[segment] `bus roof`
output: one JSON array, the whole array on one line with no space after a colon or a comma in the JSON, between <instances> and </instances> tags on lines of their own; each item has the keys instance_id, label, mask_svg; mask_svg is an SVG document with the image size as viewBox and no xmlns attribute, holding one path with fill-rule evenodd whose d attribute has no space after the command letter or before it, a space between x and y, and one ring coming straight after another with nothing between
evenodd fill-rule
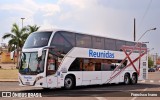
<instances>
[{"instance_id":1,"label":"bus roof","mask_svg":"<svg viewBox=\"0 0 160 100\"><path fill-rule=\"evenodd\" d=\"M120 39L110 37L104 36L99 36L94 34L90 34L82 32L78 32L69 30L59 29L49 29L45 30L41 30L36 32L47 32L45 31L49 32L53 32L60 31L69 32L73 33L86 35L98 37L105 38L110 38L111 39L125 41L129 42L138 43L134 41L131 41ZM141 43L145 45L147 44Z\"/></svg>"}]
</instances>

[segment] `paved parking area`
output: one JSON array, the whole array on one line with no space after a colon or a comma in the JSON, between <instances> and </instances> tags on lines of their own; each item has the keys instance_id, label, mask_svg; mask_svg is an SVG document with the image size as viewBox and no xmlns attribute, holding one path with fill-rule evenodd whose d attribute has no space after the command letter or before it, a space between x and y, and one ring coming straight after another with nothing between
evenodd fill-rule
<instances>
[{"instance_id":1,"label":"paved parking area","mask_svg":"<svg viewBox=\"0 0 160 100\"><path fill-rule=\"evenodd\" d=\"M153 100L158 100L160 99L160 72L151 72L153 73L149 73L149 79L144 81L139 81L138 84L134 85L113 84L107 85L86 86L82 87L77 87L77 88L73 90L55 89L48 90L44 90L41 88L24 87L20 87L18 86L18 82L0 82L0 90L3 91L12 91L20 93L42 93L40 94L44 97L38 99L39 100L61 100L76 100L80 99L89 100L117 100L117 98L120 100L144 100L142 99L148 100L152 99ZM38 98L32 98L1 98L1 100L23 100L21 99L30 100L37 100L37 99ZM145 96L145 94L150 95L149 97L147 96ZM139 95L144 95L142 96L137 96ZM157 97L158 95L159 97ZM156 95L157 93L157 96Z\"/></svg>"}]
</instances>

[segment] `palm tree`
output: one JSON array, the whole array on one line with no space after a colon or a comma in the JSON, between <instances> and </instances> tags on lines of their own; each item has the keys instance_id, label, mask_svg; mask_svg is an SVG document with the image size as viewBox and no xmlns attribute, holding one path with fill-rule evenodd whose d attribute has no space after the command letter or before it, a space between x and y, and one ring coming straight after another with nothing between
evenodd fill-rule
<instances>
[{"instance_id":1,"label":"palm tree","mask_svg":"<svg viewBox=\"0 0 160 100\"><path fill-rule=\"evenodd\" d=\"M5 34L2 38L4 39L11 38L8 43L8 45L9 47L16 46L17 51L19 48L22 48L24 43L23 44L24 39L25 41L28 35L26 26L25 28L24 26L21 30L16 23L14 23L11 30L11 33L5 33Z\"/></svg>"},{"instance_id":2,"label":"palm tree","mask_svg":"<svg viewBox=\"0 0 160 100\"><path fill-rule=\"evenodd\" d=\"M37 31L40 27L41 26L33 25L34 26L29 25L27 26L28 30L28 34L32 34L30 33Z\"/></svg>"},{"instance_id":3,"label":"palm tree","mask_svg":"<svg viewBox=\"0 0 160 100\"><path fill-rule=\"evenodd\" d=\"M23 27L21 30L19 27L16 23L14 23L11 30L11 33L5 33L5 34L2 38L4 39L11 38L8 43L8 48L9 46L8 50L11 51L13 51L17 49L17 53L19 54L19 50L23 47L25 41L29 35L30 34L33 32L37 31L40 27L41 26L33 25L34 26L28 25L27 27Z\"/></svg>"},{"instance_id":4,"label":"palm tree","mask_svg":"<svg viewBox=\"0 0 160 100\"><path fill-rule=\"evenodd\" d=\"M15 22L12 26L11 33L5 33L3 37L1 38L5 39L9 38L10 39L8 43L8 50L11 51L17 50L17 62L18 60L19 55L19 51L23 46L24 42L26 39L28 35L27 30L26 26L25 28L24 26L21 30L19 27Z\"/></svg>"}]
</instances>

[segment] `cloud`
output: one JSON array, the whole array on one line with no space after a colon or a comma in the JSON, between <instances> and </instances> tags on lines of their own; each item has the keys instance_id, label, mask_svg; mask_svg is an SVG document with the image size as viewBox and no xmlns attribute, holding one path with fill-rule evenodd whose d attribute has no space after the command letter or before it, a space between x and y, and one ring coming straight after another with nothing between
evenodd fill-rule
<instances>
[{"instance_id":1,"label":"cloud","mask_svg":"<svg viewBox=\"0 0 160 100\"><path fill-rule=\"evenodd\" d=\"M16 22L20 27L21 25L21 19L19 18L24 17L25 17L24 24L24 25L28 25L28 24L32 25L33 24L38 24L36 25L41 26L42 29L47 28L52 28L53 26L56 27L56 25L51 25L53 24L49 21L50 19L50 17L52 17L56 14L60 12L60 8L58 4L46 3L48 2L43 3L37 2L34 0L25 0L18 2L18 1L14 3L12 2L13 3L8 3L0 4L0 12L4 13L2 14L4 15L8 15L7 18L7 22L11 22L10 23L11 24L6 26L11 26L12 24ZM3 17L0 17L0 20L2 20L5 22L3 23L10 24L8 23L6 23L6 19L5 21Z\"/></svg>"},{"instance_id":2,"label":"cloud","mask_svg":"<svg viewBox=\"0 0 160 100\"><path fill-rule=\"evenodd\" d=\"M39 9L45 13L43 16L53 16L55 13L60 12L60 7L58 5L52 4L46 4L43 6L39 7Z\"/></svg>"},{"instance_id":3,"label":"cloud","mask_svg":"<svg viewBox=\"0 0 160 100\"><path fill-rule=\"evenodd\" d=\"M31 10L18 5L19 4L14 4L13 6L9 5L2 5L0 8L2 10L15 11L21 12L22 14L22 12L25 13L32 14L34 12L32 11Z\"/></svg>"},{"instance_id":4,"label":"cloud","mask_svg":"<svg viewBox=\"0 0 160 100\"><path fill-rule=\"evenodd\" d=\"M65 26L72 30L81 31L88 33L106 36L111 37L122 38L124 33L131 33L132 30L131 29L130 25L131 25L129 21L132 20L131 18L130 12L126 11L119 10L115 8L109 6L105 6L101 4L100 4L98 0L77 0L75 3L74 0L60 0L58 3L61 8L61 14L59 15L60 17L58 18L59 22L63 22L64 24L68 24ZM131 35L127 35L128 39ZM119 37L121 33L122 37ZM80 28L75 28L78 27ZM69 26L71 27L68 27ZM79 30L76 30L77 29Z\"/></svg>"},{"instance_id":5,"label":"cloud","mask_svg":"<svg viewBox=\"0 0 160 100\"><path fill-rule=\"evenodd\" d=\"M34 0L23 0L22 2L9 4L0 5L0 10L4 10L6 11L13 12L17 13L17 12L22 14L20 15L25 15L25 17L29 17L29 18L34 16L34 14L38 11L44 12L43 13L42 17L43 16L52 16L56 13L60 11L60 7L59 6L55 4L51 4L47 3L41 4L36 3Z\"/></svg>"},{"instance_id":6,"label":"cloud","mask_svg":"<svg viewBox=\"0 0 160 100\"><path fill-rule=\"evenodd\" d=\"M91 1L91 0L78 0L75 2L75 0L59 0L58 3L60 5L66 5L74 7L78 9L78 8L82 9L86 7L87 6L87 2ZM93 3L93 1L94 1L96 0L92 0Z\"/></svg>"},{"instance_id":7,"label":"cloud","mask_svg":"<svg viewBox=\"0 0 160 100\"><path fill-rule=\"evenodd\" d=\"M148 4L148 1L141 0L143 1L135 0L132 1L124 0L119 1L109 0L60 0L54 1L54 3L50 2L46 2L49 0L42 1L44 2L37 0L24 0L13 3L1 4L0 5L0 12L3 13L0 18L2 22L0 23L5 23L5 25L0 24L3 30L4 29L8 30L10 29L5 27L10 26L14 22L12 21L18 22L18 19L21 26L21 22L20 17L25 17L24 23L25 25L32 24L36 24L42 28L40 29L47 29L57 27L64 29L80 32L89 33L99 35L127 40L131 40L133 37L133 20L135 16L137 23L137 37L147 29L154 27L154 26L156 22L156 26L160 26L157 22L158 19L160 15L159 12L158 7L159 9L158 1L153 1L154 5L150 6L155 9L149 9L148 14L144 19L142 25L142 27L138 28L139 25L138 25L142 18L146 8ZM6 16L8 13L8 17Z\"/></svg>"}]
</instances>

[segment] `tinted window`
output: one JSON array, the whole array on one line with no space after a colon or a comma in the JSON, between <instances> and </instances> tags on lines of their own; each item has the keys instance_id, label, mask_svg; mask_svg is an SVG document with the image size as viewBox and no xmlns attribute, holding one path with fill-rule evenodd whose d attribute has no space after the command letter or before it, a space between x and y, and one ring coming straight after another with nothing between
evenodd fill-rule
<instances>
[{"instance_id":1,"label":"tinted window","mask_svg":"<svg viewBox=\"0 0 160 100\"><path fill-rule=\"evenodd\" d=\"M48 44L49 39L52 33L53 32L38 32L30 34L26 41L24 45L24 48L34 48L41 47L49 45Z\"/></svg>"},{"instance_id":2,"label":"tinted window","mask_svg":"<svg viewBox=\"0 0 160 100\"><path fill-rule=\"evenodd\" d=\"M95 71L101 71L101 64L102 63L99 62L95 63Z\"/></svg>"},{"instance_id":3,"label":"tinted window","mask_svg":"<svg viewBox=\"0 0 160 100\"><path fill-rule=\"evenodd\" d=\"M93 48L100 49L104 49L104 38L96 37L92 37Z\"/></svg>"},{"instance_id":4,"label":"tinted window","mask_svg":"<svg viewBox=\"0 0 160 100\"><path fill-rule=\"evenodd\" d=\"M63 35L59 32L55 33L55 34L51 42L51 46L55 46L56 48L57 49L61 52L65 54L68 53L69 50L73 47L71 43L68 41L67 40L64 36L61 36Z\"/></svg>"},{"instance_id":5,"label":"tinted window","mask_svg":"<svg viewBox=\"0 0 160 100\"><path fill-rule=\"evenodd\" d=\"M142 44L142 47L147 47L147 45L146 44Z\"/></svg>"},{"instance_id":6,"label":"tinted window","mask_svg":"<svg viewBox=\"0 0 160 100\"><path fill-rule=\"evenodd\" d=\"M91 42L91 36L79 34L76 34L76 46L80 47L91 48L92 47Z\"/></svg>"},{"instance_id":7,"label":"tinted window","mask_svg":"<svg viewBox=\"0 0 160 100\"><path fill-rule=\"evenodd\" d=\"M133 42L126 42L126 45L129 46L135 46L135 43Z\"/></svg>"},{"instance_id":8,"label":"tinted window","mask_svg":"<svg viewBox=\"0 0 160 100\"><path fill-rule=\"evenodd\" d=\"M112 71L117 67L119 66L120 69L124 68L127 64L127 60L121 65L119 64L123 61L122 60L114 59L101 59L85 58L76 58L72 63L69 68L68 71Z\"/></svg>"},{"instance_id":9,"label":"tinted window","mask_svg":"<svg viewBox=\"0 0 160 100\"><path fill-rule=\"evenodd\" d=\"M80 59L76 58L72 63L69 69L69 71L80 71Z\"/></svg>"},{"instance_id":10,"label":"tinted window","mask_svg":"<svg viewBox=\"0 0 160 100\"><path fill-rule=\"evenodd\" d=\"M115 69L111 69L113 68L115 68L117 67L112 64L104 63L102 63L101 66L101 70L104 71L110 71Z\"/></svg>"},{"instance_id":11,"label":"tinted window","mask_svg":"<svg viewBox=\"0 0 160 100\"><path fill-rule=\"evenodd\" d=\"M110 50L116 50L116 41L114 39L110 39L109 38L105 39L105 49Z\"/></svg>"},{"instance_id":12,"label":"tinted window","mask_svg":"<svg viewBox=\"0 0 160 100\"><path fill-rule=\"evenodd\" d=\"M119 50L117 51L121 50L123 45L125 45L125 41L119 40L117 40L116 43L116 50Z\"/></svg>"},{"instance_id":13,"label":"tinted window","mask_svg":"<svg viewBox=\"0 0 160 100\"><path fill-rule=\"evenodd\" d=\"M60 32L62 36L63 36L65 40L73 46L75 46L75 34L70 32L66 32L62 31L63 32Z\"/></svg>"}]
</instances>

